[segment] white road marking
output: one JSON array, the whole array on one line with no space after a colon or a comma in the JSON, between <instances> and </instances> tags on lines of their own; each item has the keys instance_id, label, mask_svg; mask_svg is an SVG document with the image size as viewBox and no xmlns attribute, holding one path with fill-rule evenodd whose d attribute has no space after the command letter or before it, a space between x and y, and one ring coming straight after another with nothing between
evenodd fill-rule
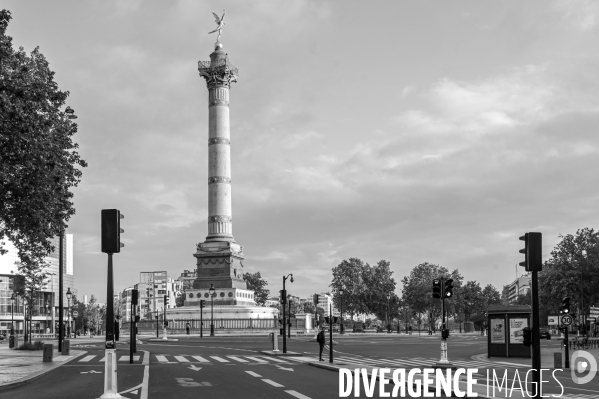
<instances>
[{"instance_id":1,"label":"white road marking","mask_svg":"<svg viewBox=\"0 0 599 399\"><path fill-rule=\"evenodd\" d=\"M252 371L244 371L254 377L262 378L262 376Z\"/></svg>"},{"instance_id":2,"label":"white road marking","mask_svg":"<svg viewBox=\"0 0 599 399\"><path fill-rule=\"evenodd\" d=\"M263 379L261 380L275 387L284 387L284 386L273 381L269 379Z\"/></svg>"},{"instance_id":3,"label":"white road marking","mask_svg":"<svg viewBox=\"0 0 599 399\"><path fill-rule=\"evenodd\" d=\"M88 362L95 357L97 356L95 355L90 355L85 357L78 361L81 362Z\"/></svg>"},{"instance_id":4,"label":"white road marking","mask_svg":"<svg viewBox=\"0 0 599 399\"><path fill-rule=\"evenodd\" d=\"M221 358L217 356L209 356L212 358L220 362L226 363L230 362L228 360Z\"/></svg>"},{"instance_id":5,"label":"white road marking","mask_svg":"<svg viewBox=\"0 0 599 399\"><path fill-rule=\"evenodd\" d=\"M70 359L74 356L60 355L52 359L55 361L65 361Z\"/></svg>"},{"instance_id":6,"label":"white road marking","mask_svg":"<svg viewBox=\"0 0 599 399\"><path fill-rule=\"evenodd\" d=\"M254 357L246 356L246 358L260 363L266 363L266 361L265 360Z\"/></svg>"},{"instance_id":7,"label":"white road marking","mask_svg":"<svg viewBox=\"0 0 599 399\"><path fill-rule=\"evenodd\" d=\"M273 357L262 357L264 358L269 360L269 361L285 363L289 363L285 360L281 360Z\"/></svg>"},{"instance_id":8,"label":"white road marking","mask_svg":"<svg viewBox=\"0 0 599 399\"><path fill-rule=\"evenodd\" d=\"M231 356L227 355L227 357L236 361L244 363L247 363L248 361L243 359L236 356Z\"/></svg>"},{"instance_id":9,"label":"white road marking","mask_svg":"<svg viewBox=\"0 0 599 399\"><path fill-rule=\"evenodd\" d=\"M182 363L186 363L190 362L189 360L182 356L174 356L176 360L177 360Z\"/></svg>"},{"instance_id":10,"label":"white road marking","mask_svg":"<svg viewBox=\"0 0 599 399\"><path fill-rule=\"evenodd\" d=\"M165 363L164 362L168 363L168 358L167 360L166 356L158 355L156 355L156 359L160 362L161 362Z\"/></svg>"},{"instance_id":11,"label":"white road marking","mask_svg":"<svg viewBox=\"0 0 599 399\"><path fill-rule=\"evenodd\" d=\"M285 392L297 398L302 399L312 399L309 397L304 395L293 390L286 390Z\"/></svg>"},{"instance_id":12,"label":"white road marking","mask_svg":"<svg viewBox=\"0 0 599 399\"><path fill-rule=\"evenodd\" d=\"M203 382L201 383L205 386L211 386L213 385L208 382Z\"/></svg>"},{"instance_id":13,"label":"white road marking","mask_svg":"<svg viewBox=\"0 0 599 399\"><path fill-rule=\"evenodd\" d=\"M199 362L211 363L210 362L210 361L200 356L190 356L195 359Z\"/></svg>"}]
</instances>

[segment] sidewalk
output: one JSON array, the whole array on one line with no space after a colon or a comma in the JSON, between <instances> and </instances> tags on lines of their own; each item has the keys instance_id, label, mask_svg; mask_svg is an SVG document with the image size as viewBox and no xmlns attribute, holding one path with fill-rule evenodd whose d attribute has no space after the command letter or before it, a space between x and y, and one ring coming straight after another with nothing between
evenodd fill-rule
<instances>
[{"instance_id":1,"label":"sidewalk","mask_svg":"<svg viewBox=\"0 0 599 399\"><path fill-rule=\"evenodd\" d=\"M81 350L71 350L69 356L62 356L57 350L56 342L54 346L53 362L43 362L43 350L33 351L8 349L8 343L2 343L0 346L0 390L23 384L60 366L71 360L79 357L88 352Z\"/></svg>"},{"instance_id":2,"label":"sidewalk","mask_svg":"<svg viewBox=\"0 0 599 399\"><path fill-rule=\"evenodd\" d=\"M472 359L489 362L496 363L500 366L505 366L506 362L514 364L520 364L527 367L532 367L532 358L514 358L494 357L488 358L487 353L484 354L476 355L472 356ZM559 349L557 348L541 348L541 368L548 369L554 369L554 353L561 353L562 357L562 369L565 365L565 352L564 348ZM599 365L599 348L584 350L593 356ZM570 350L570 366L573 366L572 359L573 361L572 355L575 350Z\"/></svg>"}]
</instances>

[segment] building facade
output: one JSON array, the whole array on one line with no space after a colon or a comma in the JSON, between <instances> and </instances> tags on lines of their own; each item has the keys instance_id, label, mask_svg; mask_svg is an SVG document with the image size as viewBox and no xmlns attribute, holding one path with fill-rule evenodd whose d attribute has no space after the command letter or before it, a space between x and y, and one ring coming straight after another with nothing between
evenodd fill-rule
<instances>
[{"instance_id":1,"label":"building facade","mask_svg":"<svg viewBox=\"0 0 599 399\"><path fill-rule=\"evenodd\" d=\"M180 293L183 282L179 279L175 280L169 277L166 271L156 271L152 272L140 272L140 282L133 287L139 290L139 314L141 318L152 319L163 313L165 309L164 304L165 295L168 299L167 309L176 308L176 298ZM130 291L129 293L129 310L130 308ZM122 293L128 292L129 288Z\"/></svg>"},{"instance_id":2,"label":"building facade","mask_svg":"<svg viewBox=\"0 0 599 399\"><path fill-rule=\"evenodd\" d=\"M16 334L24 333L24 311L25 305L23 299L17 296L14 303L11 298L18 269L19 258L17 248L7 240L4 247L8 252L0 257L0 334L8 333L14 316ZM40 292L32 311L32 329L34 333L54 332L58 320L59 310L59 237L54 237L51 243L56 249L45 258L47 266L45 270L48 276L46 287ZM66 311L68 304L66 293L69 288L76 295L77 291L74 287L73 234L65 234L63 238L63 310L66 322L68 318Z\"/></svg>"},{"instance_id":3,"label":"building facade","mask_svg":"<svg viewBox=\"0 0 599 399\"><path fill-rule=\"evenodd\" d=\"M531 276L525 275L516 279L508 285L508 302L511 303L517 300L518 296L521 294L526 294L531 287Z\"/></svg>"}]
</instances>

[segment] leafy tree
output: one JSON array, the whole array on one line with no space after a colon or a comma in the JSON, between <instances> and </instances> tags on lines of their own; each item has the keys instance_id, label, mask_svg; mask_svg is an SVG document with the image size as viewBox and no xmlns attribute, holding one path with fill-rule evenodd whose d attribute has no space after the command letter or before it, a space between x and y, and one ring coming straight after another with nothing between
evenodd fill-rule
<instances>
[{"instance_id":1,"label":"leafy tree","mask_svg":"<svg viewBox=\"0 0 599 399\"><path fill-rule=\"evenodd\" d=\"M529 289L528 288L526 294L524 294L520 293L517 297L513 304L514 305L527 305L532 306L532 299L531 290Z\"/></svg>"},{"instance_id":2,"label":"leafy tree","mask_svg":"<svg viewBox=\"0 0 599 399\"><path fill-rule=\"evenodd\" d=\"M315 310L318 316L324 316L324 310L321 306L316 307L313 303L309 301L306 301L301 304L303 312L309 314L315 314Z\"/></svg>"},{"instance_id":3,"label":"leafy tree","mask_svg":"<svg viewBox=\"0 0 599 399\"><path fill-rule=\"evenodd\" d=\"M254 274L248 272L243 275L243 277L247 284L248 289L254 291L254 299L256 303L260 306L264 306L267 299L270 294L270 290L266 289L267 281L262 278L260 272L252 273Z\"/></svg>"},{"instance_id":4,"label":"leafy tree","mask_svg":"<svg viewBox=\"0 0 599 399\"><path fill-rule=\"evenodd\" d=\"M543 271L538 273L539 289L540 316L546 320L547 315L557 315L561 307L561 302L564 297L570 297L573 313L580 314L581 300L581 286L583 290L583 299L584 311L588 314L589 305L599 303L599 232L595 232L592 228L578 229L575 235L560 236L561 240L551 252L551 257L543 264Z\"/></svg>"},{"instance_id":5,"label":"leafy tree","mask_svg":"<svg viewBox=\"0 0 599 399\"><path fill-rule=\"evenodd\" d=\"M402 301L404 306L408 306L417 320L420 326L425 316L432 320L438 320L441 316L441 307L440 300L432 298L432 283L433 279L449 275L448 269L438 265L425 262L413 268L409 276L405 276L402 280L403 287L402 294Z\"/></svg>"},{"instance_id":6,"label":"leafy tree","mask_svg":"<svg viewBox=\"0 0 599 399\"><path fill-rule=\"evenodd\" d=\"M390 262L381 259L375 266L366 265L363 276L363 280L366 291L365 296L367 303L369 312L375 315L381 320L386 320L387 313L392 302L386 296L391 295L392 300L395 296L394 292L396 287L396 283L392 276L393 272L390 268ZM397 314L389 314L389 320L393 317L397 317Z\"/></svg>"},{"instance_id":7,"label":"leafy tree","mask_svg":"<svg viewBox=\"0 0 599 399\"><path fill-rule=\"evenodd\" d=\"M72 121L75 117L70 111L62 110L69 93L60 91L47 61L37 48L28 56L22 47L15 51L12 46L12 38L5 33L12 15L8 10L1 10L0 16L0 254L6 253L4 240L8 239L16 246L22 266L36 268L43 258L54 249L48 238L60 235L67 226L65 222L76 212L71 201L73 195L69 190L80 182L82 173L78 168L88 166L80 157L76 150L79 146L70 139L77 132L77 125Z\"/></svg>"},{"instance_id":8,"label":"leafy tree","mask_svg":"<svg viewBox=\"0 0 599 399\"><path fill-rule=\"evenodd\" d=\"M32 316L37 314L37 309L36 305L41 297L41 293L47 284L47 274L44 270L48 265L39 258L26 257L26 262L15 262L18 271L17 278L21 283L15 285L14 290L16 294L22 297L25 301L29 321L31 322ZM28 340L31 341L31 328L29 328Z\"/></svg>"},{"instance_id":9,"label":"leafy tree","mask_svg":"<svg viewBox=\"0 0 599 399\"><path fill-rule=\"evenodd\" d=\"M193 288L193 281L191 280L183 280L182 282L181 289L178 294L175 301L176 302L176 306L177 308L182 307L184 307L185 303L185 301L187 298L187 290Z\"/></svg>"},{"instance_id":10,"label":"leafy tree","mask_svg":"<svg viewBox=\"0 0 599 399\"><path fill-rule=\"evenodd\" d=\"M343 308L344 314L348 314L352 317L358 314L369 313L370 309L368 303L368 290L364 283L364 275L369 265L358 258L351 258L348 260L344 260L338 265L332 269L332 273L333 277L330 286L332 288L334 305L337 309L341 309L341 299L343 302ZM339 294L341 289L343 289L343 295Z\"/></svg>"}]
</instances>

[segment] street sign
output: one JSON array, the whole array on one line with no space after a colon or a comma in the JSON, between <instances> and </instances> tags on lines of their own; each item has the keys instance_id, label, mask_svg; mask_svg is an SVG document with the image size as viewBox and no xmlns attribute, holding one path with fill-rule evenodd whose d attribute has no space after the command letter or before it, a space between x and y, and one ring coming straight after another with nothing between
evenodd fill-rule
<instances>
[{"instance_id":1,"label":"street sign","mask_svg":"<svg viewBox=\"0 0 599 399\"><path fill-rule=\"evenodd\" d=\"M76 318L77 316L78 318L78 311L74 310L72 314L74 315L72 316Z\"/></svg>"},{"instance_id":2,"label":"street sign","mask_svg":"<svg viewBox=\"0 0 599 399\"><path fill-rule=\"evenodd\" d=\"M548 325L558 325L558 317L556 316L548 316Z\"/></svg>"},{"instance_id":3,"label":"street sign","mask_svg":"<svg viewBox=\"0 0 599 399\"><path fill-rule=\"evenodd\" d=\"M588 322L595 323L597 319L596 317L587 317L586 319Z\"/></svg>"},{"instance_id":4,"label":"street sign","mask_svg":"<svg viewBox=\"0 0 599 399\"><path fill-rule=\"evenodd\" d=\"M571 316L569 315L563 315L561 319L563 325L567 326L571 325L573 320Z\"/></svg>"}]
</instances>

